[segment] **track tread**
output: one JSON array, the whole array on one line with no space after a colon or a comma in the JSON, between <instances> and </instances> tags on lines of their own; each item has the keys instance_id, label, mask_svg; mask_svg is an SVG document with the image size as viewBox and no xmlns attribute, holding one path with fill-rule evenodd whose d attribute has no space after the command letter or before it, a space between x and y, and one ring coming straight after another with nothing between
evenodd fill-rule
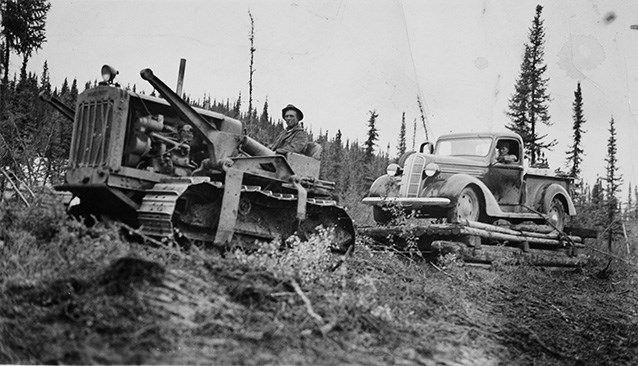
<instances>
[{"instance_id":1,"label":"track tread","mask_svg":"<svg viewBox=\"0 0 638 366\"><path fill-rule=\"evenodd\" d=\"M179 198L192 186L202 184L208 184L215 188L223 190L224 186L223 182L217 181L196 181L181 180L173 182L162 182L155 185L144 198L142 203L138 211L138 218L140 225L140 230L142 234L154 237L171 237L175 234L176 230L173 223L173 215ZM269 198L276 200L289 202L297 200L297 195L289 193L279 193L263 189L259 186L249 185L243 185L241 189L241 193L258 193ZM307 198L307 207L338 207L336 201L328 199L316 198Z\"/></svg>"}]
</instances>

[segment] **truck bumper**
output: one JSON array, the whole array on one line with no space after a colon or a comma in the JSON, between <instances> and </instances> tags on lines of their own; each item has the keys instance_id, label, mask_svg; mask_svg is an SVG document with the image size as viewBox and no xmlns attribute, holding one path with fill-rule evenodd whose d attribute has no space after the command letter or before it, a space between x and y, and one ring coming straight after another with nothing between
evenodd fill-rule
<instances>
[{"instance_id":1,"label":"truck bumper","mask_svg":"<svg viewBox=\"0 0 638 366\"><path fill-rule=\"evenodd\" d=\"M395 205L403 207L408 207L417 209L421 207L430 206L447 206L451 203L450 199L442 197L370 197L366 197L361 201L365 204L375 206Z\"/></svg>"}]
</instances>

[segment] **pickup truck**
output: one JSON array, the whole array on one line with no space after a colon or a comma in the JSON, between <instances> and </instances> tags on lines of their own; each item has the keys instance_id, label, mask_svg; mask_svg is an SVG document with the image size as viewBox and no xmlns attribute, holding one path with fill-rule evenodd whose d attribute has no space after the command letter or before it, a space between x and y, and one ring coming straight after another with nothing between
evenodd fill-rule
<instances>
[{"instance_id":1,"label":"pickup truck","mask_svg":"<svg viewBox=\"0 0 638 366\"><path fill-rule=\"evenodd\" d=\"M428 142L421 144L420 151L407 153L399 159L399 164L393 163L387 167L387 173L375 180L363 202L373 207L373 217L377 223L386 224L401 213L422 218L447 218L448 222L461 222L465 220L489 223L502 219L514 224L529 221L537 223L549 223L563 231L568 217L577 214L569 192L572 179L567 176L554 174L546 168L531 168L526 166L523 151L523 141L519 135L511 132L488 132L484 133L458 133L442 135L434 145ZM503 151L502 147L507 147L509 151L507 158L501 155Z\"/></svg>"}]
</instances>

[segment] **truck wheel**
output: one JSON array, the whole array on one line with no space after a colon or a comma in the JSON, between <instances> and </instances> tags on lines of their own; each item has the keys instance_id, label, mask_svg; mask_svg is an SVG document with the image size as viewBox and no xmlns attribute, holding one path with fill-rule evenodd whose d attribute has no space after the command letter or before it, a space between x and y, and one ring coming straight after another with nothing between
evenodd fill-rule
<instances>
[{"instance_id":1,"label":"truck wheel","mask_svg":"<svg viewBox=\"0 0 638 366\"><path fill-rule=\"evenodd\" d=\"M564 230L566 219L566 212L563 204L558 198L554 198L551 203L547 212L549 222L555 226L555 227L561 231Z\"/></svg>"},{"instance_id":2,"label":"truck wheel","mask_svg":"<svg viewBox=\"0 0 638 366\"><path fill-rule=\"evenodd\" d=\"M448 212L448 222L460 222L465 220L474 221L478 221L480 217L481 209L478 195L472 187L465 187L458 196L455 206Z\"/></svg>"},{"instance_id":3,"label":"truck wheel","mask_svg":"<svg viewBox=\"0 0 638 366\"><path fill-rule=\"evenodd\" d=\"M392 221L394 217L393 216L391 212L387 210L385 210L381 207L377 206L373 206L373 218L375 222L382 225L386 225Z\"/></svg>"}]
</instances>

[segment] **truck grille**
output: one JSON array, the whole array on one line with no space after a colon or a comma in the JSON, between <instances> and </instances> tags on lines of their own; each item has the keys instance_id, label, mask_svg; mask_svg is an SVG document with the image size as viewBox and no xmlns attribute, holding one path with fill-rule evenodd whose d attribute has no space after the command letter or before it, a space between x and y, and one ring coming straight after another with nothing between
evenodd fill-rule
<instances>
[{"instance_id":1,"label":"truck grille","mask_svg":"<svg viewBox=\"0 0 638 366\"><path fill-rule=\"evenodd\" d=\"M412 154L406 161L404 165L404 173L402 179L400 190L400 197L418 197L421 187L423 172L426 162L426 160L424 156L417 154Z\"/></svg>"},{"instance_id":2,"label":"truck grille","mask_svg":"<svg viewBox=\"0 0 638 366\"><path fill-rule=\"evenodd\" d=\"M113 116L113 110L114 102L111 100L92 100L81 103L76 113L71 152L70 161L71 166L75 167L88 166L102 166L107 164L110 132Z\"/></svg>"}]
</instances>

